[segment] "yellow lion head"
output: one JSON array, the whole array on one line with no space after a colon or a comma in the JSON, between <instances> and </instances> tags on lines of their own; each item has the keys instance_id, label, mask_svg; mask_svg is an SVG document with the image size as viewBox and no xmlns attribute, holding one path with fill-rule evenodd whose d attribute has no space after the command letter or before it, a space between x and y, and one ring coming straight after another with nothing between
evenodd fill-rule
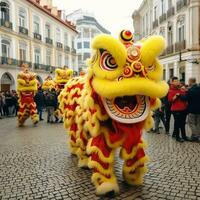
<instances>
[{"instance_id":1,"label":"yellow lion head","mask_svg":"<svg viewBox=\"0 0 200 200\"><path fill-rule=\"evenodd\" d=\"M45 90L49 90L50 89L55 88L55 83L51 76L48 76L45 80L42 86L42 89Z\"/></svg>"},{"instance_id":2,"label":"yellow lion head","mask_svg":"<svg viewBox=\"0 0 200 200\"><path fill-rule=\"evenodd\" d=\"M136 43L133 42L133 36L131 32L123 30L120 34L120 39L118 40L109 35L100 35L95 38L92 44L93 52L92 58L88 61L89 69L89 77L91 85L94 91L100 96L107 113L113 119L122 123L137 123L145 120L149 114L149 110L156 106L158 103L158 98L162 98L167 94L168 86L165 82L161 80L163 71L162 67L157 58L165 48L165 42L162 36L152 36L140 42Z\"/></svg>"},{"instance_id":3,"label":"yellow lion head","mask_svg":"<svg viewBox=\"0 0 200 200\"><path fill-rule=\"evenodd\" d=\"M58 84L66 84L68 80L72 77L73 71L74 70L66 68L60 69L62 68L57 68L55 71L55 82Z\"/></svg>"},{"instance_id":4,"label":"yellow lion head","mask_svg":"<svg viewBox=\"0 0 200 200\"><path fill-rule=\"evenodd\" d=\"M25 68L23 71L18 74L17 79L17 91L23 92L26 91L37 91L38 88L37 85L38 82L36 78L36 74L32 72L29 71L28 68Z\"/></svg>"}]
</instances>

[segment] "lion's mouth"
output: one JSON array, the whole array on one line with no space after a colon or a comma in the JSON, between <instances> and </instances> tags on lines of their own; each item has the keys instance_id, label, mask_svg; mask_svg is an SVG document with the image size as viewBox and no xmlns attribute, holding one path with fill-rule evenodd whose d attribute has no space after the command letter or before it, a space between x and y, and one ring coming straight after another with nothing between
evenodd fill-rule
<instances>
[{"instance_id":1,"label":"lion's mouth","mask_svg":"<svg viewBox=\"0 0 200 200\"><path fill-rule=\"evenodd\" d=\"M136 123L145 120L148 114L149 108L149 98L146 96L138 95L134 95L136 96L130 96L116 97L116 98L112 100L104 98L105 99L102 99L104 106L109 116L113 119L119 122L124 123Z\"/></svg>"}]
</instances>

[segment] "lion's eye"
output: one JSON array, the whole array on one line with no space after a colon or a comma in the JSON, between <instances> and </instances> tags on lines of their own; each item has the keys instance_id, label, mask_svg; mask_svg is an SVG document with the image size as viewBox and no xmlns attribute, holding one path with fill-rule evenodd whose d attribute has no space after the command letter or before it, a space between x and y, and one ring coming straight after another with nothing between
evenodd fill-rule
<instances>
[{"instance_id":1,"label":"lion's eye","mask_svg":"<svg viewBox=\"0 0 200 200\"><path fill-rule=\"evenodd\" d=\"M105 51L103 51L102 55L101 53L100 64L101 68L105 70L111 71L116 69L117 67L117 62L116 64L115 60L109 52Z\"/></svg>"}]
</instances>

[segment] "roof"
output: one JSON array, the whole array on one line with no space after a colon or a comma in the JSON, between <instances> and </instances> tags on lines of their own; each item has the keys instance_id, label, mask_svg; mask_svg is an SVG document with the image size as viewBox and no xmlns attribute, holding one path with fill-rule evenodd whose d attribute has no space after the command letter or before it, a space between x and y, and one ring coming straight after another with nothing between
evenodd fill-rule
<instances>
[{"instance_id":1,"label":"roof","mask_svg":"<svg viewBox=\"0 0 200 200\"><path fill-rule=\"evenodd\" d=\"M51 9L50 9L46 6L44 6L44 7L40 5L39 0L38 3L33 0L25 0L30 3L31 3L31 4L39 9L50 16L51 17L55 19L72 30L73 31L77 33L79 32L76 30L76 26L72 24L71 23L71 22L66 20L66 21L63 20L57 16L56 16L51 13Z\"/></svg>"},{"instance_id":2,"label":"roof","mask_svg":"<svg viewBox=\"0 0 200 200\"><path fill-rule=\"evenodd\" d=\"M97 20L93 17L89 16L83 16L83 18L82 19L78 19L76 23L77 25L84 24L92 24L96 26L98 26L96 27L104 33L110 34L110 31L109 31L103 27L103 26L99 24Z\"/></svg>"}]
</instances>

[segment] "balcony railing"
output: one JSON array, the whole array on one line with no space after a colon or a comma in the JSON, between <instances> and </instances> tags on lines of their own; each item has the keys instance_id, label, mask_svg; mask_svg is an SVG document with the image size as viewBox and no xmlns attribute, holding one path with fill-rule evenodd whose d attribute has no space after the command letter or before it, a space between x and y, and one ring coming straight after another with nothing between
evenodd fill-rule
<instances>
[{"instance_id":1,"label":"balcony railing","mask_svg":"<svg viewBox=\"0 0 200 200\"><path fill-rule=\"evenodd\" d=\"M34 70L50 71L51 71L51 68L53 68L49 65L39 64L35 63L33 64Z\"/></svg>"},{"instance_id":2,"label":"balcony railing","mask_svg":"<svg viewBox=\"0 0 200 200\"><path fill-rule=\"evenodd\" d=\"M166 52L168 54L172 54L174 51L174 45L173 44L168 46L167 45Z\"/></svg>"},{"instance_id":3,"label":"balcony railing","mask_svg":"<svg viewBox=\"0 0 200 200\"><path fill-rule=\"evenodd\" d=\"M156 19L153 23L153 29L157 27L158 27L158 19Z\"/></svg>"},{"instance_id":4,"label":"balcony railing","mask_svg":"<svg viewBox=\"0 0 200 200\"><path fill-rule=\"evenodd\" d=\"M184 39L183 41L175 43L175 52L177 52L181 50L184 50L186 47L186 42Z\"/></svg>"},{"instance_id":5,"label":"balcony railing","mask_svg":"<svg viewBox=\"0 0 200 200\"><path fill-rule=\"evenodd\" d=\"M159 23L161 23L165 21L167 17L166 18L166 13L162 14L159 18Z\"/></svg>"},{"instance_id":6,"label":"balcony railing","mask_svg":"<svg viewBox=\"0 0 200 200\"><path fill-rule=\"evenodd\" d=\"M59 42L56 42L56 44L57 48L63 49L61 48L63 48L63 44Z\"/></svg>"},{"instance_id":7,"label":"balcony railing","mask_svg":"<svg viewBox=\"0 0 200 200\"><path fill-rule=\"evenodd\" d=\"M167 14L167 18L168 18L174 15L175 13L175 9L176 8L172 7L168 9Z\"/></svg>"},{"instance_id":8,"label":"balcony railing","mask_svg":"<svg viewBox=\"0 0 200 200\"><path fill-rule=\"evenodd\" d=\"M24 27L19 26L19 32L23 34L28 35L28 29Z\"/></svg>"},{"instance_id":9,"label":"balcony railing","mask_svg":"<svg viewBox=\"0 0 200 200\"><path fill-rule=\"evenodd\" d=\"M177 11L178 11L184 7L188 5L188 0L181 0L177 1L176 5Z\"/></svg>"},{"instance_id":10,"label":"balcony railing","mask_svg":"<svg viewBox=\"0 0 200 200\"><path fill-rule=\"evenodd\" d=\"M32 33L34 34L34 38L38 40L42 40L40 39L42 38L40 34L36 33Z\"/></svg>"},{"instance_id":11,"label":"balcony railing","mask_svg":"<svg viewBox=\"0 0 200 200\"><path fill-rule=\"evenodd\" d=\"M53 40L52 39L47 37L46 39L46 43L52 45L53 44Z\"/></svg>"},{"instance_id":12,"label":"balcony railing","mask_svg":"<svg viewBox=\"0 0 200 200\"><path fill-rule=\"evenodd\" d=\"M64 51L68 53L70 52L70 47L66 45L64 47Z\"/></svg>"},{"instance_id":13,"label":"balcony railing","mask_svg":"<svg viewBox=\"0 0 200 200\"><path fill-rule=\"evenodd\" d=\"M9 21L4 19L0 19L0 26L2 26L12 30L12 22Z\"/></svg>"},{"instance_id":14,"label":"balcony railing","mask_svg":"<svg viewBox=\"0 0 200 200\"><path fill-rule=\"evenodd\" d=\"M20 67L18 68L22 67L23 64L29 64L27 65L31 68L33 65L33 70L49 71L47 72L52 71L54 71L54 67L53 67L49 65L40 64L34 63L29 62L15 59L6 57L0 57L0 66L5 66L3 65L14 67Z\"/></svg>"},{"instance_id":15,"label":"balcony railing","mask_svg":"<svg viewBox=\"0 0 200 200\"><path fill-rule=\"evenodd\" d=\"M76 49L72 48L71 51L72 54L76 54Z\"/></svg>"}]
</instances>

